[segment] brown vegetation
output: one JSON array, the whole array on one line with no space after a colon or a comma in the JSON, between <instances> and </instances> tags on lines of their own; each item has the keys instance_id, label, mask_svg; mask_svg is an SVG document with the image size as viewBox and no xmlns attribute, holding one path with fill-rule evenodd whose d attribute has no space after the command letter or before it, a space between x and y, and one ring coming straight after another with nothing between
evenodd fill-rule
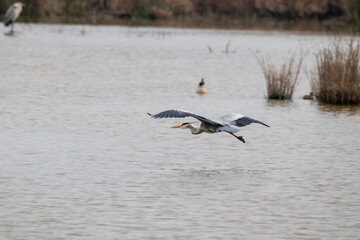
<instances>
[{"instance_id":1,"label":"brown vegetation","mask_svg":"<svg viewBox=\"0 0 360 240\"><path fill-rule=\"evenodd\" d=\"M360 47L359 43L352 40L346 43L340 40L335 40L332 45L327 48L322 49L316 56L317 64L316 68L312 74L312 89L317 99L322 102L334 104L360 104L360 73L359 69L360 51Z\"/></svg>"},{"instance_id":2,"label":"brown vegetation","mask_svg":"<svg viewBox=\"0 0 360 240\"><path fill-rule=\"evenodd\" d=\"M119 23L132 24L151 23L159 22L182 23L191 22L196 26L204 26L211 27L212 24L223 26L230 25L234 27L247 28L265 25L271 27L284 25L291 28L295 23L306 24L308 20L313 23L318 21L322 27L328 29L344 27L348 22L352 24L357 24L356 20L360 12L360 4L355 5L360 0L295 0L291 1L287 0L24 0L27 4L21 18L26 21L64 22L114 24ZM5 12L7 7L16 0L0 0L0 11ZM269 18L273 21L269 25Z\"/></svg>"},{"instance_id":3,"label":"brown vegetation","mask_svg":"<svg viewBox=\"0 0 360 240\"><path fill-rule=\"evenodd\" d=\"M266 62L263 58L261 59L257 58L260 65L266 81L267 89L267 93L268 99L272 99L287 100L292 99L293 92L296 86L302 63L303 58L302 53L298 62L295 61L295 56L293 56L287 61L280 66L280 69L277 69L272 63Z\"/></svg>"}]
</instances>

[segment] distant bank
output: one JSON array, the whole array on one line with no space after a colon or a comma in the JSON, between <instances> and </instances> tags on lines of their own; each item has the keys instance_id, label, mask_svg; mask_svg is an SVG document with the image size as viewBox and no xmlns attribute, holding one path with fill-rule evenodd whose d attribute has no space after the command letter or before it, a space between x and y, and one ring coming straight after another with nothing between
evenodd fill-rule
<instances>
[{"instance_id":1,"label":"distant bank","mask_svg":"<svg viewBox=\"0 0 360 240\"><path fill-rule=\"evenodd\" d=\"M90 0L86 1L80 0L26 0L26 6L19 21L29 22L95 24L163 26L178 27L244 29L313 31L322 32L350 32L357 33L360 29L360 0L324 0L320 1L306 0L181 0ZM11 0L0 0L0 11L4 14L8 6L15 1Z\"/></svg>"}]
</instances>

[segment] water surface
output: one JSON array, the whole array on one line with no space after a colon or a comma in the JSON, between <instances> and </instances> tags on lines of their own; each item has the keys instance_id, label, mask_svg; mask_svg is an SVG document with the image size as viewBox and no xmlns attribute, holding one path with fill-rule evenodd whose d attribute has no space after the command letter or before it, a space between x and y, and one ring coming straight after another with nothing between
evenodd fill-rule
<instances>
[{"instance_id":1,"label":"water surface","mask_svg":"<svg viewBox=\"0 0 360 240\"><path fill-rule=\"evenodd\" d=\"M302 96L310 91L308 72L314 64L314 53L332 38L328 36L305 35L269 32L107 27L17 24L15 37L0 35L0 228L0 239L330 239L357 239L360 235L360 164L360 109L356 107L335 107L302 100ZM173 125L188 121L183 119L150 119L146 112L154 113L173 108L185 109L210 118L231 112L236 112L264 121L272 128L252 124L239 132L248 143L244 144L227 134L192 136L188 130L170 129ZM293 102L267 101L264 78L252 52L279 63L302 49L308 51ZM196 87L201 78L205 78L209 94L202 96L195 95ZM229 40L231 53L224 53Z\"/></svg>"}]
</instances>

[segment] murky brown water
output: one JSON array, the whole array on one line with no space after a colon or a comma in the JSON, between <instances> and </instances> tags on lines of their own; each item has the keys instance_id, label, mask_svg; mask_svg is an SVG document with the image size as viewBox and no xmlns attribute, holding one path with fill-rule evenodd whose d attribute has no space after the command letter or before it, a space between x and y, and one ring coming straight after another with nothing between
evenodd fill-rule
<instances>
[{"instance_id":1,"label":"murky brown water","mask_svg":"<svg viewBox=\"0 0 360 240\"><path fill-rule=\"evenodd\" d=\"M325 36L300 35L269 32L188 30L172 29L44 25L28 25L16 24L14 37L0 36L0 231L0 239L357 239L360 235L360 109L356 107L333 107L303 100L301 95L308 94L310 87L305 71L314 61L313 51L332 38ZM192 136L189 131L168 128L187 120L181 119L152 120L145 112L155 113L172 108L186 109L210 118L230 112L238 112L270 124L270 129L256 124L244 128L241 133L247 141L245 145L226 134ZM300 83L291 102L266 101L265 96L265 83L260 69L250 50L265 57L281 60L302 49L309 50ZM196 86L204 76L210 94L201 97L195 94ZM230 39L232 54L222 53Z\"/></svg>"}]
</instances>

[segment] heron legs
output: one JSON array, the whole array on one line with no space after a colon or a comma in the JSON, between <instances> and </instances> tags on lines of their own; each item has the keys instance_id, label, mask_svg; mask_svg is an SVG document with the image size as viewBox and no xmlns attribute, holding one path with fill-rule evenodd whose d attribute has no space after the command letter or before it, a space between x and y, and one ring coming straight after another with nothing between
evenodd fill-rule
<instances>
[{"instance_id":1,"label":"heron legs","mask_svg":"<svg viewBox=\"0 0 360 240\"><path fill-rule=\"evenodd\" d=\"M5 35L12 36L14 35L14 30L13 23L11 23L11 26L10 31L5 33Z\"/></svg>"},{"instance_id":2,"label":"heron legs","mask_svg":"<svg viewBox=\"0 0 360 240\"><path fill-rule=\"evenodd\" d=\"M241 136L236 136L236 135L232 133L228 133L235 137L239 140L243 142L244 144L245 142L245 141L243 137Z\"/></svg>"}]
</instances>

